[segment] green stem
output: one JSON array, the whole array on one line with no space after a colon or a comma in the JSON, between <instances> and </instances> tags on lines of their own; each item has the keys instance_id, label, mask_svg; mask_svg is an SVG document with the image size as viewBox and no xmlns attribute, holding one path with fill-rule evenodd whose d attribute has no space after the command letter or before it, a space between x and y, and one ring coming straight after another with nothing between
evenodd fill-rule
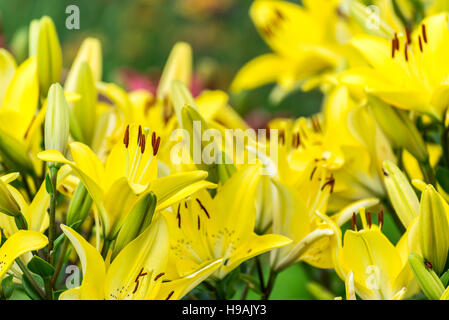
<instances>
[{"instance_id":1,"label":"green stem","mask_svg":"<svg viewBox=\"0 0 449 320\"><path fill-rule=\"evenodd\" d=\"M60 253L55 269L55 271L51 280L51 286L54 288L58 277L63 265L65 261L66 252L68 248L69 244L69 241L66 237L63 242L63 244L61 248Z\"/></svg>"},{"instance_id":2,"label":"green stem","mask_svg":"<svg viewBox=\"0 0 449 320\"><path fill-rule=\"evenodd\" d=\"M49 241L47 253L47 260L50 264L54 264L53 246L54 248L55 234L56 228L55 223L56 211L57 189L57 176L58 168L54 167L50 167L50 176L52 188L52 192L50 195L50 210L49 214L50 218L49 225Z\"/></svg>"},{"instance_id":3,"label":"green stem","mask_svg":"<svg viewBox=\"0 0 449 320\"><path fill-rule=\"evenodd\" d=\"M33 286L36 291L42 299L46 299L46 297L44 293L31 274L27 268L24 264L20 259L21 258L17 258L15 261L22 271L24 275L25 276L26 276L29 281Z\"/></svg>"},{"instance_id":4,"label":"green stem","mask_svg":"<svg viewBox=\"0 0 449 320\"><path fill-rule=\"evenodd\" d=\"M448 139L449 133L449 127L444 127L444 124L443 126L443 130L442 130L440 138L443 152L443 156L446 166L449 166L449 137Z\"/></svg>"},{"instance_id":5,"label":"green stem","mask_svg":"<svg viewBox=\"0 0 449 320\"><path fill-rule=\"evenodd\" d=\"M265 292L266 288L265 289L264 278L263 271L260 259L258 258L260 257L256 257L255 260L256 260L256 264L257 272L259 277L260 287L262 293Z\"/></svg>"},{"instance_id":6,"label":"green stem","mask_svg":"<svg viewBox=\"0 0 449 320\"><path fill-rule=\"evenodd\" d=\"M270 269L270 273L267 285L262 295L262 300L268 300L270 295L271 295L277 275L277 271L276 273L273 269Z\"/></svg>"}]
</instances>

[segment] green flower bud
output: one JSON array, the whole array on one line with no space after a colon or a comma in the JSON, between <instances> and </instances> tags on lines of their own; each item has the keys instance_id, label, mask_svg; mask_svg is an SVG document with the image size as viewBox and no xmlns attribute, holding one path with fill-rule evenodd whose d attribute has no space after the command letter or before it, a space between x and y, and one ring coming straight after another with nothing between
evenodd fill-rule
<instances>
[{"instance_id":1,"label":"green flower bud","mask_svg":"<svg viewBox=\"0 0 449 320\"><path fill-rule=\"evenodd\" d=\"M56 83L51 86L48 94L45 124L45 149L48 150L54 149L59 151L63 154L65 154L67 148L69 132L69 111L67 102L62 88L60 84Z\"/></svg>"},{"instance_id":2,"label":"green flower bud","mask_svg":"<svg viewBox=\"0 0 449 320\"><path fill-rule=\"evenodd\" d=\"M156 206L157 202L157 199L153 192L146 195L135 204L118 233L112 256L112 259L129 243L140 235L151 223Z\"/></svg>"},{"instance_id":3,"label":"green flower bud","mask_svg":"<svg viewBox=\"0 0 449 320\"><path fill-rule=\"evenodd\" d=\"M0 127L0 155L2 160L6 165L10 169L16 170L20 172L30 173L30 174L34 173L34 168L32 162L28 153L23 147L23 143L12 136L7 132Z\"/></svg>"},{"instance_id":4,"label":"green flower bud","mask_svg":"<svg viewBox=\"0 0 449 320\"><path fill-rule=\"evenodd\" d=\"M375 98L370 98L370 103L369 108L371 113L382 130L394 147L399 147L404 148L412 154L419 162L424 163L428 161L429 155L425 144L420 133L408 115L406 111L392 107L381 101Z\"/></svg>"},{"instance_id":5,"label":"green flower bud","mask_svg":"<svg viewBox=\"0 0 449 320\"><path fill-rule=\"evenodd\" d=\"M71 133L74 138L75 139L84 143L90 145L93 139L95 130L96 120L97 88L96 87L95 80L90 67L86 61L83 61L77 70L73 80L73 84L65 87L67 92L73 92L79 94L81 98L71 104L70 120L71 128Z\"/></svg>"},{"instance_id":6,"label":"green flower bud","mask_svg":"<svg viewBox=\"0 0 449 320\"><path fill-rule=\"evenodd\" d=\"M81 225L84 221L89 213L92 206L93 201L83 183L79 183L75 191L71 201L67 212L66 223L68 225L75 229Z\"/></svg>"},{"instance_id":7,"label":"green flower bud","mask_svg":"<svg viewBox=\"0 0 449 320\"><path fill-rule=\"evenodd\" d=\"M432 185L428 185L422 194L420 208L420 213L418 221L418 225L420 232L420 244L423 257L433 265L433 268L437 274L441 274L444 270L446 263L449 247L449 225L446 212L443 205L443 201Z\"/></svg>"},{"instance_id":8,"label":"green flower bud","mask_svg":"<svg viewBox=\"0 0 449 320\"><path fill-rule=\"evenodd\" d=\"M20 216L21 214L20 207L8 189L7 185L4 181L0 179L0 212L10 216L15 216L13 217Z\"/></svg>"},{"instance_id":9,"label":"green flower bud","mask_svg":"<svg viewBox=\"0 0 449 320\"><path fill-rule=\"evenodd\" d=\"M172 83L174 80L178 80L184 84L188 86L191 80L192 68L192 50L189 44L184 42L177 42L174 46L169 56L162 73L158 87L156 95L158 99L163 99L167 97L170 93Z\"/></svg>"},{"instance_id":10,"label":"green flower bud","mask_svg":"<svg viewBox=\"0 0 449 320\"><path fill-rule=\"evenodd\" d=\"M29 50L30 56L37 56L38 74L41 95L48 92L49 88L52 84L60 81L62 69L62 52L56 30L53 22L51 18L46 15L39 20L35 20L30 24L29 39Z\"/></svg>"},{"instance_id":11,"label":"green flower bud","mask_svg":"<svg viewBox=\"0 0 449 320\"><path fill-rule=\"evenodd\" d=\"M412 221L419 215L419 201L416 194L405 175L403 173L392 161L384 161L383 166L384 180L388 195L394 209L403 225L407 228Z\"/></svg>"},{"instance_id":12,"label":"green flower bud","mask_svg":"<svg viewBox=\"0 0 449 320\"><path fill-rule=\"evenodd\" d=\"M432 268L431 264L425 262L423 258L419 255L415 253L411 253L409 256L409 263L417 279L422 290L428 299L433 300L438 300L442 295L445 289L441 281L437 275Z\"/></svg>"},{"instance_id":13,"label":"green flower bud","mask_svg":"<svg viewBox=\"0 0 449 320\"><path fill-rule=\"evenodd\" d=\"M197 110L197 107L195 101L188 88L179 80L172 81L171 92L171 97L173 104L178 123L181 128L183 128L182 111L183 107L186 105L190 106Z\"/></svg>"},{"instance_id":14,"label":"green flower bud","mask_svg":"<svg viewBox=\"0 0 449 320\"><path fill-rule=\"evenodd\" d=\"M215 141L212 137L212 141L203 141L203 133L209 129L208 125L205 119L200 115L198 111L190 106L186 105L181 110L182 124L183 128L189 132L190 141L189 141L191 157L197 168L208 172L208 176L207 180L214 183L218 183L218 168L216 160L220 157L218 145L216 145ZM205 153L208 157L213 158L209 163L204 161L203 152L206 147L210 152L209 154Z\"/></svg>"}]
</instances>

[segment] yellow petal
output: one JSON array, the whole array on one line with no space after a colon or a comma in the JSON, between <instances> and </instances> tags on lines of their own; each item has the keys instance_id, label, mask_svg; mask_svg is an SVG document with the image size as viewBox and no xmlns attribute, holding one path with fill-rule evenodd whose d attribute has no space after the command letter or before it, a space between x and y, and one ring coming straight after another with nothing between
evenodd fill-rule
<instances>
[{"instance_id":1,"label":"yellow petal","mask_svg":"<svg viewBox=\"0 0 449 320\"><path fill-rule=\"evenodd\" d=\"M39 91L39 85L37 73L37 67L36 58L30 58L19 66L10 83L6 92L1 107L1 111L10 110L18 112L22 119L16 126L14 131L9 133L14 135L14 137L22 139L35 114L38 105Z\"/></svg>"},{"instance_id":2,"label":"yellow petal","mask_svg":"<svg viewBox=\"0 0 449 320\"><path fill-rule=\"evenodd\" d=\"M207 172L198 170L189 172L179 173L173 174L169 176L160 178L154 181L150 188L157 196L158 204L156 210L160 210L169 206L185 198L191 194L203 188L212 188L216 185L203 180L207 177Z\"/></svg>"},{"instance_id":3,"label":"yellow petal","mask_svg":"<svg viewBox=\"0 0 449 320\"><path fill-rule=\"evenodd\" d=\"M3 245L0 249L0 278L4 277L3 276L13 264L15 259L19 257L23 254L31 251L40 249L44 247L48 244L48 240L46 236L41 233L34 231L30 231L20 230L11 236Z\"/></svg>"},{"instance_id":4,"label":"yellow petal","mask_svg":"<svg viewBox=\"0 0 449 320\"><path fill-rule=\"evenodd\" d=\"M192 290L219 268L222 263L223 259L219 259L212 262L206 262L202 264L199 268L192 273L184 277L167 282L162 283L161 287L158 294L157 299L177 300L181 299Z\"/></svg>"},{"instance_id":5,"label":"yellow petal","mask_svg":"<svg viewBox=\"0 0 449 320\"><path fill-rule=\"evenodd\" d=\"M168 231L167 224L164 217L159 217L138 237L127 245L118 255L113 261L108 270L106 281L105 294L107 299L154 299L157 294L162 278L167 266L169 247Z\"/></svg>"},{"instance_id":6,"label":"yellow petal","mask_svg":"<svg viewBox=\"0 0 449 320\"><path fill-rule=\"evenodd\" d=\"M294 63L276 54L266 54L253 59L241 68L235 77L231 85L231 90L233 91L250 90L272 82L278 81L281 73L287 71L292 68L293 64Z\"/></svg>"},{"instance_id":7,"label":"yellow petal","mask_svg":"<svg viewBox=\"0 0 449 320\"><path fill-rule=\"evenodd\" d=\"M0 80L0 106L10 82L12 79L16 70L16 63L12 55L5 49L1 47L0 52L0 75L1 73Z\"/></svg>"},{"instance_id":8,"label":"yellow petal","mask_svg":"<svg viewBox=\"0 0 449 320\"><path fill-rule=\"evenodd\" d=\"M104 289L106 274L104 261L99 252L80 235L75 231L69 227L61 225L62 230L70 241L78 254L82 267L83 275L83 279L80 287L68 290L62 293L59 298L61 300L100 300L104 299Z\"/></svg>"}]
</instances>

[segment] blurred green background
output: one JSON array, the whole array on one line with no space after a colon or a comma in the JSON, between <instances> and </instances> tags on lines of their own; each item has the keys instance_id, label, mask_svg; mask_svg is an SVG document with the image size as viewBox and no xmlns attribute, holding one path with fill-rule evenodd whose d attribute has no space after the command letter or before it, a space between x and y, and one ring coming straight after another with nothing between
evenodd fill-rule
<instances>
[{"instance_id":1,"label":"blurred green background","mask_svg":"<svg viewBox=\"0 0 449 320\"><path fill-rule=\"evenodd\" d=\"M26 58L26 37L29 22L44 15L49 15L54 19L63 48L64 56L64 67L69 68L81 42L87 36L99 37L103 43L104 65L104 80L117 82L125 87L134 86L154 87L157 83L161 70L172 47L178 41L187 41L193 46L196 75L195 83L202 88L227 90L236 72L249 60L271 50L259 36L248 14L252 0L45 0L0 0L0 18L3 45L13 51L19 61ZM319 110L321 99L320 92L295 92L278 105L272 105L268 100L268 96L273 86L269 85L262 88L232 96L231 103L254 127L263 127L272 116L294 116L309 115ZM65 27L66 7L74 4L80 8L80 30L69 30Z\"/></svg>"}]
</instances>

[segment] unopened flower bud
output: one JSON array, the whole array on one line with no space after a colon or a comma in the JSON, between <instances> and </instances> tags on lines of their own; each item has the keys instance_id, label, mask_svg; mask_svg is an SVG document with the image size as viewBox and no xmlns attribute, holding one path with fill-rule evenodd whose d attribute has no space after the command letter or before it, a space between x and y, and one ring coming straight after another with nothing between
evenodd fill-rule
<instances>
[{"instance_id":1,"label":"unopened flower bud","mask_svg":"<svg viewBox=\"0 0 449 320\"><path fill-rule=\"evenodd\" d=\"M405 175L401 171L392 161L384 161L382 170L383 170L385 184L389 198L402 224L407 228L412 221L419 215L419 201L416 194Z\"/></svg>"},{"instance_id":2,"label":"unopened flower bud","mask_svg":"<svg viewBox=\"0 0 449 320\"><path fill-rule=\"evenodd\" d=\"M67 148L69 132L69 116L68 105L62 88L60 84L56 83L51 86L48 95L45 123L45 150L57 150L63 154L65 154Z\"/></svg>"},{"instance_id":3,"label":"unopened flower bud","mask_svg":"<svg viewBox=\"0 0 449 320\"><path fill-rule=\"evenodd\" d=\"M406 111L392 107L377 99L371 97L369 107L371 113L384 133L395 147L404 148L409 152L421 163L428 161L429 155L425 144L420 133L408 115Z\"/></svg>"},{"instance_id":4,"label":"unopened flower bud","mask_svg":"<svg viewBox=\"0 0 449 320\"><path fill-rule=\"evenodd\" d=\"M129 243L140 235L151 223L156 206L157 202L156 196L151 191L135 204L119 231L112 256L113 258Z\"/></svg>"},{"instance_id":5,"label":"unopened flower bud","mask_svg":"<svg viewBox=\"0 0 449 320\"><path fill-rule=\"evenodd\" d=\"M442 202L442 199L432 185L428 185L422 193L418 225L420 232L420 244L423 257L432 264L433 268L437 274L441 274L444 270L446 263L449 247L449 240L448 236L449 232L449 225L445 209Z\"/></svg>"},{"instance_id":6,"label":"unopened flower bud","mask_svg":"<svg viewBox=\"0 0 449 320\"><path fill-rule=\"evenodd\" d=\"M87 190L83 184L79 183L75 191L70 203L67 213L66 224L70 226L75 229L83 223L90 211L93 201Z\"/></svg>"},{"instance_id":7,"label":"unopened flower bud","mask_svg":"<svg viewBox=\"0 0 449 320\"><path fill-rule=\"evenodd\" d=\"M20 207L8 189L7 185L4 181L0 179L0 212L10 216L14 216L15 217L21 215Z\"/></svg>"},{"instance_id":8,"label":"unopened flower bud","mask_svg":"<svg viewBox=\"0 0 449 320\"><path fill-rule=\"evenodd\" d=\"M419 255L415 253L411 253L409 256L409 262L412 269L417 279L422 290L428 299L433 300L438 300L442 295L444 291L444 287L441 281L437 275L432 268L432 265L428 263Z\"/></svg>"},{"instance_id":9,"label":"unopened flower bud","mask_svg":"<svg viewBox=\"0 0 449 320\"><path fill-rule=\"evenodd\" d=\"M39 20L35 20L31 23L29 36L30 50L30 56L36 56L37 58L39 84L41 93L47 93L49 88L52 84L60 81L62 69L62 52L56 30L53 22L51 18L46 15Z\"/></svg>"}]
</instances>

